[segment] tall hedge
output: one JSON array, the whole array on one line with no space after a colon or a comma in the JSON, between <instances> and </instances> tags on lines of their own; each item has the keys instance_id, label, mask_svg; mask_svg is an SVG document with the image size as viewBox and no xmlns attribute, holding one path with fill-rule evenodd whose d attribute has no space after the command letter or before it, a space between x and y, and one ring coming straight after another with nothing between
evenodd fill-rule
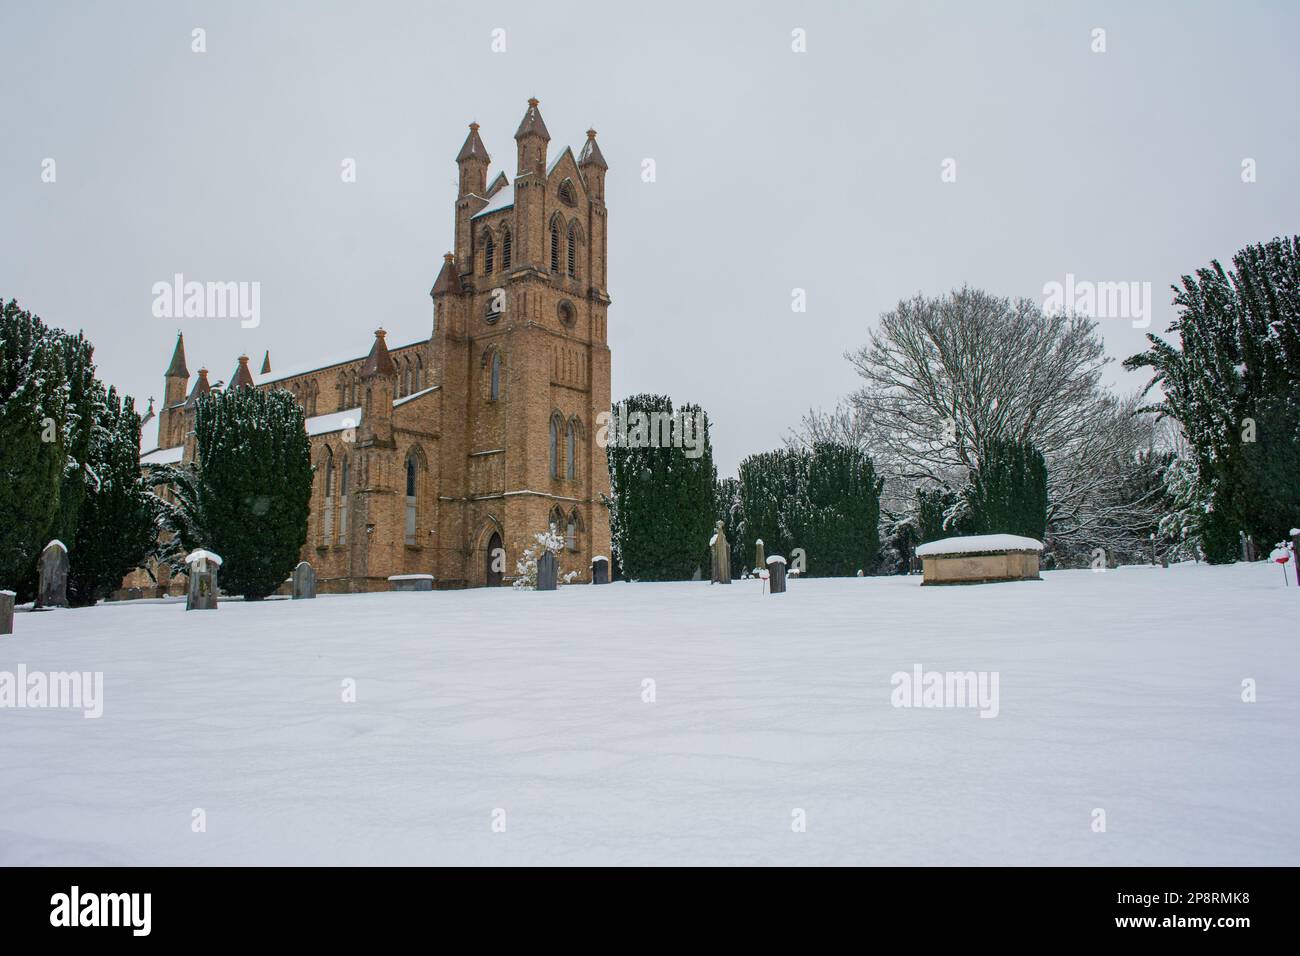
<instances>
[{"instance_id":1,"label":"tall hedge","mask_svg":"<svg viewBox=\"0 0 1300 956\"><path fill-rule=\"evenodd\" d=\"M623 576L629 579L652 581L689 579L697 568L708 572L707 542L719 517L714 510L716 474L706 416L697 404L674 406L669 396L642 394L627 398L614 407L606 441L613 499L611 532ZM699 453L664 441L662 435L648 436L647 429L637 428L638 416L651 414L698 417L704 428Z\"/></svg>"},{"instance_id":2,"label":"tall hedge","mask_svg":"<svg viewBox=\"0 0 1300 956\"><path fill-rule=\"evenodd\" d=\"M1031 443L1002 440L992 440L984 443L980 451L978 467L972 474L966 493L968 513L966 530L974 534L1014 534L1042 540L1045 534L1048 508L1047 471L1043 456Z\"/></svg>"}]
</instances>

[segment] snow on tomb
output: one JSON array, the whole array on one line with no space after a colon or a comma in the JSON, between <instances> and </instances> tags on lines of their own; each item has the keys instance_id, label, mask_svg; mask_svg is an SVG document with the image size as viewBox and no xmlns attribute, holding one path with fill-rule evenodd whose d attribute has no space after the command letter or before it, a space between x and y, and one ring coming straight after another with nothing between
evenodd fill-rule
<instances>
[{"instance_id":1,"label":"snow on tomb","mask_svg":"<svg viewBox=\"0 0 1300 956\"><path fill-rule=\"evenodd\" d=\"M47 544L39 559L39 581L37 598L34 607L39 608L68 606L66 591L69 566L67 548L61 541L54 539Z\"/></svg>"},{"instance_id":2,"label":"snow on tomb","mask_svg":"<svg viewBox=\"0 0 1300 956\"><path fill-rule=\"evenodd\" d=\"M537 563L537 572L536 591L552 591L557 589L557 565L554 553L545 550L539 557Z\"/></svg>"},{"instance_id":3,"label":"snow on tomb","mask_svg":"<svg viewBox=\"0 0 1300 956\"><path fill-rule=\"evenodd\" d=\"M992 534L949 538L923 544L916 549L916 555L923 560L923 585L971 584L1023 580L1038 580L1042 542L1028 537L1005 534Z\"/></svg>"},{"instance_id":4,"label":"snow on tomb","mask_svg":"<svg viewBox=\"0 0 1300 956\"><path fill-rule=\"evenodd\" d=\"M432 574L401 574L389 576L387 580L392 583L393 591L432 591L435 578Z\"/></svg>"},{"instance_id":5,"label":"snow on tomb","mask_svg":"<svg viewBox=\"0 0 1300 956\"><path fill-rule=\"evenodd\" d=\"M766 569L768 577L768 589L770 594L786 593L786 561L783 556L773 555L766 558Z\"/></svg>"},{"instance_id":6,"label":"snow on tomb","mask_svg":"<svg viewBox=\"0 0 1300 956\"><path fill-rule=\"evenodd\" d=\"M295 568L291 579L292 583L292 596L293 600L302 599L314 599L316 595L316 578L314 570L308 562L302 561Z\"/></svg>"},{"instance_id":7,"label":"snow on tomb","mask_svg":"<svg viewBox=\"0 0 1300 956\"><path fill-rule=\"evenodd\" d=\"M609 561L608 557L601 555L596 555L592 561L592 584L605 584L609 583Z\"/></svg>"},{"instance_id":8,"label":"snow on tomb","mask_svg":"<svg viewBox=\"0 0 1300 956\"><path fill-rule=\"evenodd\" d=\"M13 634L14 611L16 595L14 591L8 590L0 590L0 635Z\"/></svg>"},{"instance_id":9,"label":"snow on tomb","mask_svg":"<svg viewBox=\"0 0 1300 956\"><path fill-rule=\"evenodd\" d=\"M197 549L186 556L185 563L188 568L188 581L186 610L218 609L218 570L222 563L220 556L203 549Z\"/></svg>"}]
</instances>

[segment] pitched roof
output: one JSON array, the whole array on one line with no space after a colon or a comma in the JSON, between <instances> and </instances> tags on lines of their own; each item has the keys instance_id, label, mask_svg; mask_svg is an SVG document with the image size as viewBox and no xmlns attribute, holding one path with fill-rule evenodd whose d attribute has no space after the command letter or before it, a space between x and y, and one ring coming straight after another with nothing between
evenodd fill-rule
<instances>
[{"instance_id":1,"label":"pitched roof","mask_svg":"<svg viewBox=\"0 0 1300 956\"><path fill-rule=\"evenodd\" d=\"M362 378L367 378L379 375L392 375L396 374L396 368L392 360L385 343L386 331L381 328L376 330L374 343L361 371Z\"/></svg>"},{"instance_id":2,"label":"pitched roof","mask_svg":"<svg viewBox=\"0 0 1300 956\"><path fill-rule=\"evenodd\" d=\"M519 139L527 135L536 135L547 141L551 138L538 109L539 101L535 98L529 98L528 103L528 108L514 137Z\"/></svg>"},{"instance_id":3,"label":"pitched roof","mask_svg":"<svg viewBox=\"0 0 1300 956\"><path fill-rule=\"evenodd\" d=\"M484 162L490 162L490 157L478 133L479 126L476 122L469 124L470 131L456 159L457 163L470 159L478 159Z\"/></svg>"},{"instance_id":4,"label":"pitched roof","mask_svg":"<svg viewBox=\"0 0 1300 956\"><path fill-rule=\"evenodd\" d=\"M211 391L208 379L208 370L205 368L201 368L198 373L198 377L185 404L190 407L196 402L198 397Z\"/></svg>"},{"instance_id":5,"label":"pitched roof","mask_svg":"<svg viewBox=\"0 0 1300 956\"><path fill-rule=\"evenodd\" d=\"M454 265L454 256L451 252L444 254L444 263L431 290L431 295L435 296L443 293L459 291L459 278Z\"/></svg>"},{"instance_id":6,"label":"pitched roof","mask_svg":"<svg viewBox=\"0 0 1300 956\"><path fill-rule=\"evenodd\" d=\"M271 373L271 366L269 356L269 349L265 353L264 360L259 374L266 375Z\"/></svg>"},{"instance_id":7,"label":"pitched roof","mask_svg":"<svg viewBox=\"0 0 1300 956\"><path fill-rule=\"evenodd\" d=\"M587 140L581 151L578 166L593 165L602 169L609 169L607 164L596 141L596 133L595 129L588 129L587 134Z\"/></svg>"},{"instance_id":8,"label":"pitched roof","mask_svg":"<svg viewBox=\"0 0 1300 956\"><path fill-rule=\"evenodd\" d=\"M244 386L251 386L254 384L252 376L248 366L249 358L247 355L241 355L238 360L238 365L226 390Z\"/></svg>"},{"instance_id":9,"label":"pitched roof","mask_svg":"<svg viewBox=\"0 0 1300 956\"><path fill-rule=\"evenodd\" d=\"M183 340L183 336L179 332L173 355L165 377L179 377L188 378L189 374L186 364Z\"/></svg>"}]
</instances>

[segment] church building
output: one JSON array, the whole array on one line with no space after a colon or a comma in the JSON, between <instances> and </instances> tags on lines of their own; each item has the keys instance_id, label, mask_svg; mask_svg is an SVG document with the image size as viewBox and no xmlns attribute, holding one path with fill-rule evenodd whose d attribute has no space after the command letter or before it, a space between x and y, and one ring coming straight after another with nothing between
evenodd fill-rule
<instances>
[{"instance_id":1,"label":"church building","mask_svg":"<svg viewBox=\"0 0 1300 956\"><path fill-rule=\"evenodd\" d=\"M454 246L444 257L432 286L432 320L428 339L390 345L383 329L357 329L359 355L304 370L273 372L269 354L256 375L242 355L226 388L288 389L304 407L315 471L308 539L302 551L324 592L390 590L395 577L431 574L438 589L508 584L523 550L552 523L566 541L559 572L590 582L592 557L610 555L609 480L605 449L596 442L597 415L610 410L610 351L607 344L607 224L604 192L607 166L591 129L578 153L566 146L555 155L536 99L531 99L517 130L515 172L495 171L475 122L457 156L459 187L454 206ZM164 400L156 418L157 446L142 455L142 463L190 461L195 457L193 429L195 399L212 388L205 368L191 382L182 338L178 337L165 378Z\"/></svg>"}]
</instances>

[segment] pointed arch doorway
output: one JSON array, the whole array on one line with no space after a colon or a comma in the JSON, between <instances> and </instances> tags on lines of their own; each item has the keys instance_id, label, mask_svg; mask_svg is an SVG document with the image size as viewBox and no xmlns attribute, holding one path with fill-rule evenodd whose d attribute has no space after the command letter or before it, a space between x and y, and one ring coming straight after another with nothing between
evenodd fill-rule
<instances>
[{"instance_id":1,"label":"pointed arch doorway","mask_svg":"<svg viewBox=\"0 0 1300 956\"><path fill-rule=\"evenodd\" d=\"M500 534L494 530L488 541L486 551L486 563L485 582L487 587L498 587L502 585L504 566L504 553Z\"/></svg>"}]
</instances>

